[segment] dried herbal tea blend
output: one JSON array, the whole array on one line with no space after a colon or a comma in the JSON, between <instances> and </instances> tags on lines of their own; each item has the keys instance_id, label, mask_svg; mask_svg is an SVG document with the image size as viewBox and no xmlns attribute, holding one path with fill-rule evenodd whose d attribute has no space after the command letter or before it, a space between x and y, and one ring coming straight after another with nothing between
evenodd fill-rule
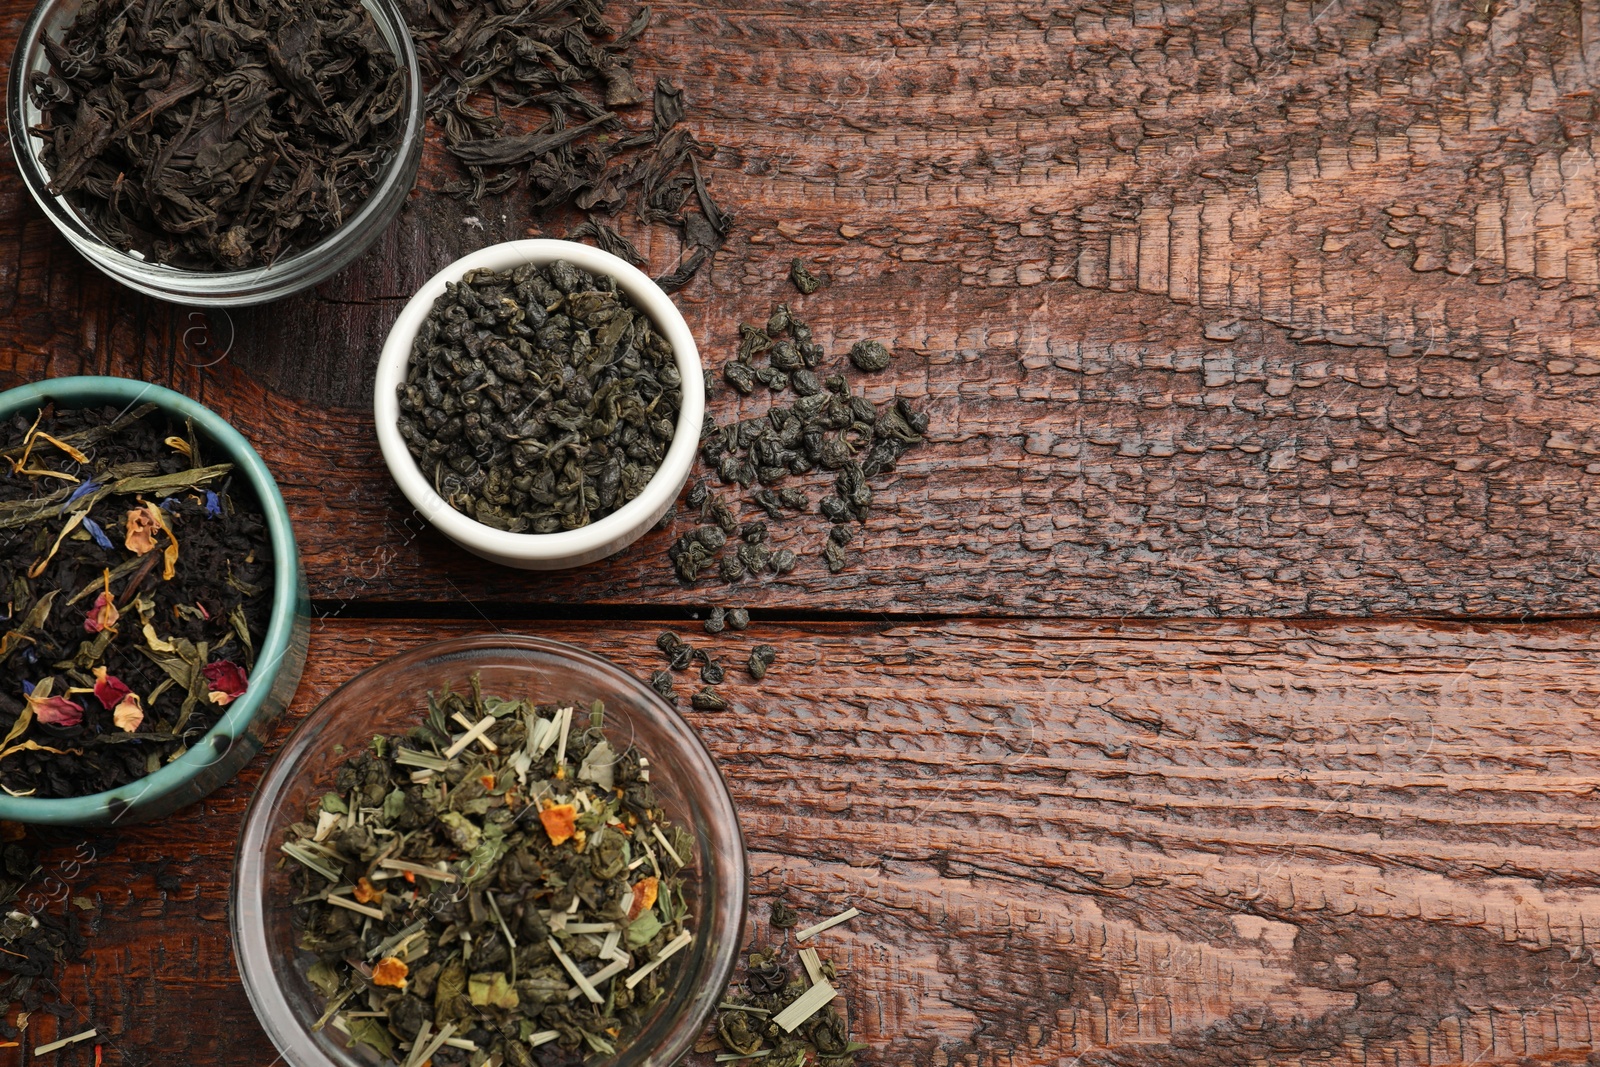
<instances>
[{"instance_id":1,"label":"dried herbal tea blend","mask_svg":"<svg viewBox=\"0 0 1600 1067\"><path fill-rule=\"evenodd\" d=\"M45 38L51 69L31 74L29 89L43 119L33 130L54 194L64 196L106 241L157 262L201 270L235 270L269 264L287 252L307 247L335 230L368 199L404 123L405 75L368 12L359 4L319 0L195 0L188 2L88 0L58 42Z\"/></svg>"},{"instance_id":2,"label":"dried herbal tea blend","mask_svg":"<svg viewBox=\"0 0 1600 1067\"><path fill-rule=\"evenodd\" d=\"M475 198L525 186L540 213L569 206L588 215L567 237L593 240L598 246L642 267L645 260L615 225L617 216L631 206L641 223L668 225L679 232L684 254L675 268L656 280L668 293L684 286L725 240L734 220L713 201L698 160L707 151L682 124L685 114L684 91L662 81L648 94L633 80L631 48L649 26L650 9L640 7L624 25L609 24L600 0L497 0L490 4L447 0L409 5L411 26L430 85L426 100L430 116L444 132L446 147L467 172L468 180L450 183L446 191Z\"/></svg>"},{"instance_id":3,"label":"dried herbal tea blend","mask_svg":"<svg viewBox=\"0 0 1600 1067\"><path fill-rule=\"evenodd\" d=\"M271 613L273 561L268 531L257 500L227 464L210 462L210 441L148 404L127 411L109 407L14 415L0 430L0 697L0 787L15 795L63 797L94 793L136 780L178 757L220 719L228 705L246 692Z\"/></svg>"},{"instance_id":4,"label":"dried herbal tea blend","mask_svg":"<svg viewBox=\"0 0 1600 1067\"><path fill-rule=\"evenodd\" d=\"M670 345L613 280L559 261L544 266L526 265L507 272L472 270L440 296L416 338L405 384L400 389L399 431L426 478L452 507L484 524L512 532L547 533L575 529L607 516L635 498L655 474L671 443L682 399L681 379Z\"/></svg>"},{"instance_id":5,"label":"dried herbal tea blend","mask_svg":"<svg viewBox=\"0 0 1600 1067\"><path fill-rule=\"evenodd\" d=\"M484 695L474 675L469 692L430 693L426 722L402 737L379 737L340 767L332 787L286 833L281 849L293 862L300 946L318 957L307 976L327 1002L323 1020L395 1063L441 1067L492 1062L517 1067L567 1065L624 1048L653 1006L672 988L677 954L692 942L682 871L692 859L693 836L668 820L651 793L649 758L632 747L617 750L607 738L599 701L589 711Z\"/></svg>"}]
</instances>

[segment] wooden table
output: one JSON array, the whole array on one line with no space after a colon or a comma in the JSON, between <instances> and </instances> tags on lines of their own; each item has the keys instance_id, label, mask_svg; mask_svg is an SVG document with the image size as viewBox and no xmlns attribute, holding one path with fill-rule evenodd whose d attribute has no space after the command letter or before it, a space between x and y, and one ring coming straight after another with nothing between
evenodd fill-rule
<instances>
[{"instance_id":1,"label":"wooden table","mask_svg":"<svg viewBox=\"0 0 1600 1067\"><path fill-rule=\"evenodd\" d=\"M1592 1062L1600 997L1599 629L1600 549L1600 233L1595 133L1600 7L1507 0L1114 0L1095 3L664 0L639 68L688 85L694 130L716 148L707 173L739 220L732 241L680 299L710 364L731 358L738 321L765 317L796 254L833 276L831 287L797 302L834 359L862 336L888 340L900 356L873 396L902 392L932 412L931 442L880 483L860 562L835 577L813 559L789 576L728 588L672 581L663 552L682 525L578 574L516 574L475 562L420 523L382 472L367 401L378 345L398 308L425 276L471 246L561 226L485 211L474 229L437 189L450 167L431 151L420 190L374 252L311 295L229 317L141 300L98 276L58 238L8 167L0 179L1 385L84 371L148 378L200 398L244 430L277 473L292 511L318 613L301 696L277 735L355 670L422 641L492 628L568 638L642 672L655 667L654 634L712 603L749 605L758 621L724 648L769 640L784 651L767 687L731 680L727 713L689 713L719 758L742 812L754 870L752 933L766 935L764 899L781 889L819 915L854 904L864 915L826 937L848 974L850 1008L875 1064L1162 1067L1322 1063L1399 1067ZM91 953L59 977L69 1031L99 1026L109 1064L272 1064L234 971L225 916L232 843L264 758L204 803L163 824L58 841L48 866L86 904ZM673 238L633 229L658 272L673 265ZM723 419L762 409L724 390L712 408ZM6 2L6 55L29 4ZM815 551L817 521L779 532Z\"/></svg>"}]
</instances>

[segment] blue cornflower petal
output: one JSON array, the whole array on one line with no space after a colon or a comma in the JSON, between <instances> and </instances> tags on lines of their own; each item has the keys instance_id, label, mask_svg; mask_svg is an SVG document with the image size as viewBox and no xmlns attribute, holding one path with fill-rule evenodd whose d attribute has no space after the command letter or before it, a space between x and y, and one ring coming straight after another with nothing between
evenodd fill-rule
<instances>
[{"instance_id":1,"label":"blue cornflower petal","mask_svg":"<svg viewBox=\"0 0 1600 1067\"><path fill-rule=\"evenodd\" d=\"M60 510L63 513L74 503L87 494L101 488L100 484L92 481L84 481L74 489L62 506Z\"/></svg>"},{"instance_id":2,"label":"blue cornflower petal","mask_svg":"<svg viewBox=\"0 0 1600 1067\"><path fill-rule=\"evenodd\" d=\"M180 504L177 498L173 497L164 498L160 503L161 509L170 512L176 512Z\"/></svg>"},{"instance_id":3,"label":"blue cornflower petal","mask_svg":"<svg viewBox=\"0 0 1600 1067\"><path fill-rule=\"evenodd\" d=\"M23 679L22 684L25 695L32 695L35 687L33 683L25 679Z\"/></svg>"},{"instance_id":4,"label":"blue cornflower petal","mask_svg":"<svg viewBox=\"0 0 1600 1067\"><path fill-rule=\"evenodd\" d=\"M38 660L38 656L33 646L29 645L23 649L23 658L30 664L36 664Z\"/></svg>"},{"instance_id":5,"label":"blue cornflower petal","mask_svg":"<svg viewBox=\"0 0 1600 1067\"><path fill-rule=\"evenodd\" d=\"M107 550L114 550L114 544L99 524L86 516L82 522L82 526L93 538L100 547Z\"/></svg>"},{"instance_id":6,"label":"blue cornflower petal","mask_svg":"<svg viewBox=\"0 0 1600 1067\"><path fill-rule=\"evenodd\" d=\"M207 516L214 518L221 518L223 513L219 497L214 491L206 490L204 506Z\"/></svg>"}]
</instances>

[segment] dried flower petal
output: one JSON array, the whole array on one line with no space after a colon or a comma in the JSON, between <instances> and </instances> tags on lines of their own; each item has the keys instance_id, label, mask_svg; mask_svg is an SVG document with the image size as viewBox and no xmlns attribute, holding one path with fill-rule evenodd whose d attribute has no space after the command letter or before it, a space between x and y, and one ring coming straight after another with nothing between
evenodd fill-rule
<instances>
[{"instance_id":1,"label":"dried flower petal","mask_svg":"<svg viewBox=\"0 0 1600 1067\"><path fill-rule=\"evenodd\" d=\"M376 889L370 880L366 877L360 877L357 882L353 894L354 898L358 903L367 904L381 901L384 894L382 890Z\"/></svg>"},{"instance_id":2,"label":"dried flower petal","mask_svg":"<svg viewBox=\"0 0 1600 1067\"><path fill-rule=\"evenodd\" d=\"M135 693L129 692L115 708L112 717L114 725L118 728L130 733L137 731L144 718L144 711L140 697Z\"/></svg>"},{"instance_id":3,"label":"dried flower petal","mask_svg":"<svg viewBox=\"0 0 1600 1067\"><path fill-rule=\"evenodd\" d=\"M540 814L540 819L553 845L559 845L572 838L576 829L576 810L574 805L570 804L553 805L547 801L547 806Z\"/></svg>"},{"instance_id":4,"label":"dried flower petal","mask_svg":"<svg viewBox=\"0 0 1600 1067\"><path fill-rule=\"evenodd\" d=\"M114 550L114 544L101 526L92 519L86 516L82 521L81 525L91 536L99 547L105 550Z\"/></svg>"},{"instance_id":5,"label":"dried flower petal","mask_svg":"<svg viewBox=\"0 0 1600 1067\"><path fill-rule=\"evenodd\" d=\"M26 700L37 720L46 725L65 727L75 727L81 723L84 709L78 704L64 697L54 696L40 696L36 691L26 695Z\"/></svg>"},{"instance_id":6,"label":"dried flower petal","mask_svg":"<svg viewBox=\"0 0 1600 1067\"><path fill-rule=\"evenodd\" d=\"M405 989L409 969L406 963L395 957L384 957L373 967L372 978L373 985Z\"/></svg>"},{"instance_id":7,"label":"dried flower petal","mask_svg":"<svg viewBox=\"0 0 1600 1067\"><path fill-rule=\"evenodd\" d=\"M230 661L222 660L209 663L202 669L210 690L209 695L212 702L222 706L226 706L245 693L248 685L246 673L242 668Z\"/></svg>"},{"instance_id":8,"label":"dried flower petal","mask_svg":"<svg viewBox=\"0 0 1600 1067\"><path fill-rule=\"evenodd\" d=\"M106 667L98 666L93 669L94 681L94 694L106 710L113 710L131 690L122 680L109 674Z\"/></svg>"},{"instance_id":9,"label":"dried flower petal","mask_svg":"<svg viewBox=\"0 0 1600 1067\"><path fill-rule=\"evenodd\" d=\"M148 506L128 510L126 521L126 531L124 545L127 550L142 556L153 550L156 545L155 533L160 527Z\"/></svg>"},{"instance_id":10,"label":"dried flower petal","mask_svg":"<svg viewBox=\"0 0 1600 1067\"><path fill-rule=\"evenodd\" d=\"M116 606L112 597L106 592L100 592L85 620L85 630L90 633L99 633L105 630L114 629L120 617L120 613Z\"/></svg>"},{"instance_id":11,"label":"dried flower petal","mask_svg":"<svg viewBox=\"0 0 1600 1067\"><path fill-rule=\"evenodd\" d=\"M653 906L657 899L659 885L658 878L651 876L647 876L632 886L632 897L627 916L630 923L637 918L643 911Z\"/></svg>"}]
</instances>

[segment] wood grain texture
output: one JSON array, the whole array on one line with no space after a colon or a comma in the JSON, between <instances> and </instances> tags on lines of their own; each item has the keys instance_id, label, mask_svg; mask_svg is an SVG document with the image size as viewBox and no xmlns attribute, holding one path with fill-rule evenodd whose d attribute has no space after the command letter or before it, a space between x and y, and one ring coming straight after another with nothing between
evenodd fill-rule
<instances>
[{"instance_id":1,"label":"wood grain texture","mask_svg":"<svg viewBox=\"0 0 1600 1067\"><path fill-rule=\"evenodd\" d=\"M1590 625L1490 626L1386 623L989 623L769 626L715 639L723 655L762 640L783 650L764 688L731 670L727 713L688 713L721 764L742 816L754 870L751 936L769 937L764 903L779 891L816 916L856 905L864 915L820 940L849 969L850 1009L878 1064L1149 1067L1327 1063L1405 1067L1590 1062L1600 1001L1600 822L1592 808L1600 746L1600 630ZM245 801L262 768L259 760L234 782L164 826L134 828L90 839L96 858L63 894L90 898L91 958L61 979L66 999L108 1037L112 1063L270 1064L273 1058L235 979L226 936L227 869ZM468 632L466 624L322 622L315 627L310 668L291 720L356 670L421 641ZM505 626L577 641L641 672L657 665L651 624ZM54 871L74 856L66 838L47 858Z\"/></svg>"},{"instance_id":2,"label":"wood grain texture","mask_svg":"<svg viewBox=\"0 0 1600 1067\"><path fill-rule=\"evenodd\" d=\"M421 280L466 247L528 232L565 233L566 219L530 218L515 198L473 209L438 194L449 163L430 151L418 193L376 250L315 293L213 323L235 343L217 367L191 312L135 298L93 275L48 228L9 169L0 178L0 308L8 316L0 382L87 370L167 382L215 404L259 444L286 484L315 595L331 603L467 599L484 604L684 604L715 598L810 610L1030 615L1423 615L1510 618L1591 614L1599 595L1600 331L1593 300L1600 278L1593 129L1600 21L1588 5L1517 2L1142 0L1094 3L879 4L668 0L644 44L639 71L689 85L694 129L714 150L707 173L739 221L734 239L680 301L711 364L730 359L738 319L764 316L795 253L833 277L833 286L798 303L835 359L863 335L888 340L901 355L871 395L904 393L933 412L932 442L883 484L864 541L872 560L834 577L813 561L781 582L685 590L667 576L664 532L579 577L492 572L419 529L381 469L364 403L378 347L400 303ZM628 225L659 271L678 255L672 240ZM720 418L758 413L767 401L723 396L712 405ZM9 0L4 28L14 37L27 4ZM792 545L816 550L819 529Z\"/></svg>"}]
</instances>

